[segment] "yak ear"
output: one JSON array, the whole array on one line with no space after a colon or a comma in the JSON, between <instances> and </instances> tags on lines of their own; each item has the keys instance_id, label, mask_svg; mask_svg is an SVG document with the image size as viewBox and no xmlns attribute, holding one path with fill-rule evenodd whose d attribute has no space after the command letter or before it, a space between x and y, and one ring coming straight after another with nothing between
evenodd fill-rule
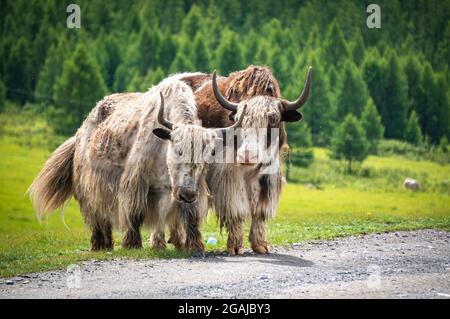
<instances>
[{"instance_id":1,"label":"yak ear","mask_svg":"<svg viewBox=\"0 0 450 319\"><path fill-rule=\"evenodd\" d=\"M154 134L158 137L162 139L169 140L171 139L171 132L168 130L161 128L157 128L152 130L153 134Z\"/></svg>"},{"instance_id":2,"label":"yak ear","mask_svg":"<svg viewBox=\"0 0 450 319\"><path fill-rule=\"evenodd\" d=\"M301 120L303 116L302 113L295 111L284 111L282 114L281 121L288 122L296 122Z\"/></svg>"}]
</instances>

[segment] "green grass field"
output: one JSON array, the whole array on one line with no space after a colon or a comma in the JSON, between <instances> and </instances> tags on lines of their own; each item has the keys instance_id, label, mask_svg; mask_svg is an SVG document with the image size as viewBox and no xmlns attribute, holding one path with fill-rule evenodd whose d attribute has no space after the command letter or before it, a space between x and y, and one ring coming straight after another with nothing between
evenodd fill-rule
<instances>
[{"instance_id":1,"label":"green grass field","mask_svg":"<svg viewBox=\"0 0 450 319\"><path fill-rule=\"evenodd\" d=\"M269 240L272 245L281 245L315 239L325 239L346 235L397 230L428 228L450 230L450 166L427 161L414 161L399 157L370 157L359 167L354 175L343 174L343 165L329 159L326 150L317 148L315 152L315 162L310 168L293 168L293 175L297 183L285 185L276 219L269 222ZM28 143L27 134L17 130L0 114L0 238L0 276L10 276L28 272L61 268L81 260L91 259L177 257L184 256L169 245L165 251L155 251L149 248L147 241L143 250L129 251L120 249L120 234L115 233L116 247L113 252L93 253L89 251L89 233L84 227L77 203L73 199L65 210L64 222L59 214L52 215L46 223L39 224L25 192L49 154L49 147L39 143ZM208 250L223 250L226 242L226 233L220 234L215 218L211 213L203 228L204 240L211 236L218 238L218 245L207 246ZM406 176L420 179L422 189L417 192L412 192L404 189L401 184ZM42 131L51 136L42 123L37 120L27 128L31 133L44 139ZM319 187L306 186L309 182ZM148 235L144 230L144 237L148 239Z\"/></svg>"}]
</instances>

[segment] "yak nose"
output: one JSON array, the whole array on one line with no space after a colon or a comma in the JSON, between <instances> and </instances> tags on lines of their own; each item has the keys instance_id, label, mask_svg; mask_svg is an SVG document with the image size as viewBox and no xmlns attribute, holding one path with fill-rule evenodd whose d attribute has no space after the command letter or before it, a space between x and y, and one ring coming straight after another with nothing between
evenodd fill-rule
<instances>
[{"instance_id":1,"label":"yak nose","mask_svg":"<svg viewBox=\"0 0 450 319\"><path fill-rule=\"evenodd\" d=\"M179 200L188 203L192 203L196 201L197 200L198 192L191 188L187 188L184 187L180 188L179 188L177 193L178 197Z\"/></svg>"},{"instance_id":2,"label":"yak nose","mask_svg":"<svg viewBox=\"0 0 450 319\"><path fill-rule=\"evenodd\" d=\"M257 152L252 150L246 149L245 151L240 153L238 157L239 163L246 164L253 164L257 163L257 159L258 157Z\"/></svg>"}]
</instances>

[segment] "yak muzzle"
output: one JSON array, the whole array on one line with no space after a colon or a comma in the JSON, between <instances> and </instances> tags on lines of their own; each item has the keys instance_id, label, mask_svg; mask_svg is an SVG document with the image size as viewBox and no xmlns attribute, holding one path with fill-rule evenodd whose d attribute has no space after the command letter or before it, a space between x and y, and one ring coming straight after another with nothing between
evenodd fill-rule
<instances>
[{"instance_id":1,"label":"yak muzzle","mask_svg":"<svg viewBox=\"0 0 450 319\"><path fill-rule=\"evenodd\" d=\"M176 199L181 202L190 203L192 203L196 201L198 197L198 191L195 190L191 188L189 188L181 187L177 189L176 194Z\"/></svg>"}]
</instances>

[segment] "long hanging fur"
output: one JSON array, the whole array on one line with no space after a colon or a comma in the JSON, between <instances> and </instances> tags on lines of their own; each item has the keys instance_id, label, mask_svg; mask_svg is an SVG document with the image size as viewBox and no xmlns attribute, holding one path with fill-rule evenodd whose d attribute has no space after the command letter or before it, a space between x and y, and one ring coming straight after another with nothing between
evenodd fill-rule
<instances>
[{"instance_id":1,"label":"long hanging fur","mask_svg":"<svg viewBox=\"0 0 450 319\"><path fill-rule=\"evenodd\" d=\"M75 149L76 137L71 137L56 149L45 163L43 168L40 172L27 191L35 209L39 220L45 215L50 213L58 208L63 206L73 194L73 182L72 178L73 170L73 160Z\"/></svg>"}]
</instances>

